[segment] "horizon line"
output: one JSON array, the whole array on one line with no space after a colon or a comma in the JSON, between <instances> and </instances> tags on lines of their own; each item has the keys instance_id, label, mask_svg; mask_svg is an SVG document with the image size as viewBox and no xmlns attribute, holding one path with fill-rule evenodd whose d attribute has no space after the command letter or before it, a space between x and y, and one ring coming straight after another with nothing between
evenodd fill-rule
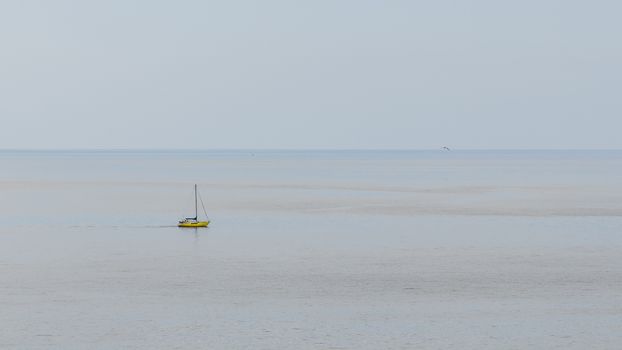
<instances>
[{"instance_id":1,"label":"horizon line","mask_svg":"<svg viewBox=\"0 0 622 350\"><path fill-rule=\"evenodd\" d=\"M365 151L392 151L396 152L419 151L441 151L445 152L456 151L622 151L622 148L449 148L449 150L439 147L437 148L0 148L0 152L200 152L235 151L255 151L259 152L266 151Z\"/></svg>"}]
</instances>

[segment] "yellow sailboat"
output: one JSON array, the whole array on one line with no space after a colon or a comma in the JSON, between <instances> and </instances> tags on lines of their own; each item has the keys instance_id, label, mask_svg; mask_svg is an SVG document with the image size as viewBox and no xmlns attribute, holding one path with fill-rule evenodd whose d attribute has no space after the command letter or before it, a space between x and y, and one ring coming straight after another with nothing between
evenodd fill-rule
<instances>
[{"instance_id":1,"label":"yellow sailboat","mask_svg":"<svg viewBox=\"0 0 622 350\"><path fill-rule=\"evenodd\" d=\"M209 220L203 221L199 221L198 218L198 212L197 191L197 187L196 183L194 187L195 197L195 217L191 218L186 218L183 220L179 221L178 226L179 227L187 227L192 228L203 227L207 227L210 222ZM204 213L207 219L207 213L206 215L205 209L203 205L203 201L201 200L202 205Z\"/></svg>"}]
</instances>

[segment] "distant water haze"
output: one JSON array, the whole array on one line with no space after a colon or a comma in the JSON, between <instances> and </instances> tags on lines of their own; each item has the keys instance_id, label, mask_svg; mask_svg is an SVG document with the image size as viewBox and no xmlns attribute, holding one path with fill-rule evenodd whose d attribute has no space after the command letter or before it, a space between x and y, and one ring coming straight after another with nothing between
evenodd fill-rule
<instances>
[{"instance_id":1,"label":"distant water haze","mask_svg":"<svg viewBox=\"0 0 622 350\"><path fill-rule=\"evenodd\" d=\"M214 348L350 349L417 348L513 349L525 346L534 349L616 349L622 340L617 330L622 321L619 306L622 302L622 189L618 181L622 168L621 151L311 151L77 152L0 152L0 305L0 347L7 349ZM179 229L176 220L194 213L193 186L197 183L211 221L210 229Z\"/></svg>"},{"instance_id":2,"label":"distant water haze","mask_svg":"<svg viewBox=\"0 0 622 350\"><path fill-rule=\"evenodd\" d=\"M38 220L80 220L80 214L96 215L105 211L113 211L115 215L106 215L102 224L111 219L137 223L154 220L163 224L170 220L169 211L176 214L182 205L192 205L192 184L197 183L204 192L206 204L215 210L234 211L244 210L318 214L335 213L399 215L493 215L518 216L622 216L622 185L618 182L622 170L622 151L431 151L175 151L165 152L121 151L1 152L5 165L2 184L6 199L5 216L27 217L24 207L39 212ZM122 194L131 196L120 201L134 206L129 210L117 204ZM139 214L167 214L154 218L142 218ZM65 205L57 205L58 198L65 198Z\"/></svg>"}]
</instances>

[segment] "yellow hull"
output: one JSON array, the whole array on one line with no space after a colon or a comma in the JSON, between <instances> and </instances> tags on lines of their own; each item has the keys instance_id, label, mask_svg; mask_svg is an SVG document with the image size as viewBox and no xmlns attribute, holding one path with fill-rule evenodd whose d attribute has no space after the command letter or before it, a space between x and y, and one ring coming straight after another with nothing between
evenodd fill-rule
<instances>
[{"instance_id":1,"label":"yellow hull","mask_svg":"<svg viewBox=\"0 0 622 350\"><path fill-rule=\"evenodd\" d=\"M201 227L207 227L209 223L209 221L205 221L207 222L186 222L180 223L179 222L178 227L188 227L192 228Z\"/></svg>"}]
</instances>

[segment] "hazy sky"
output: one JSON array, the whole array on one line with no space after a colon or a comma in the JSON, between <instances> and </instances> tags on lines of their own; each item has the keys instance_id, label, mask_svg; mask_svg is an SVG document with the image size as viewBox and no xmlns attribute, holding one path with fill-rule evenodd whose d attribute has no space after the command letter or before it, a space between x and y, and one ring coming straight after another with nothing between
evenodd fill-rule
<instances>
[{"instance_id":1,"label":"hazy sky","mask_svg":"<svg viewBox=\"0 0 622 350\"><path fill-rule=\"evenodd\" d=\"M586 1L556 0L367 1L363 0L264 1L44 0L4 0L0 2L0 148L438 148L445 145L456 148L622 148L622 1Z\"/></svg>"}]
</instances>

